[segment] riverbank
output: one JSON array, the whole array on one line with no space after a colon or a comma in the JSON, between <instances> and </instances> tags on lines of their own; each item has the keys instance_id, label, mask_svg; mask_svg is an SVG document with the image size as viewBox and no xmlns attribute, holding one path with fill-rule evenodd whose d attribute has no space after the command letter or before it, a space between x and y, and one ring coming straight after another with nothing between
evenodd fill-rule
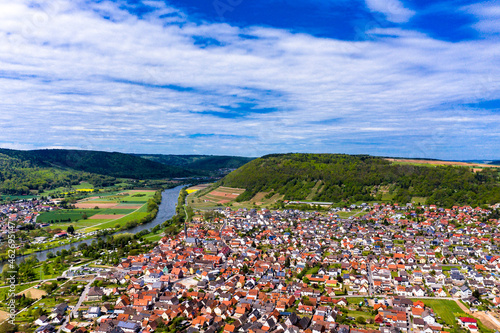
<instances>
[{"instance_id":1,"label":"riverbank","mask_svg":"<svg viewBox=\"0 0 500 333\"><path fill-rule=\"evenodd\" d=\"M94 241L113 235L117 235L125 233L137 234L146 230L150 230L155 227L162 224L166 221L172 218L175 214L177 200L181 189L186 185L181 185L165 190L161 193L161 199L156 216L152 221L136 226L130 229L114 232L107 235L98 235L74 242L35 252L27 255L25 254L16 256L16 261L18 264L29 257L33 257L40 261L45 261L50 252L53 256L58 251L66 250L71 251L71 247L78 248L80 244L90 244ZM2 269L4 262L0 263L0 269Z\"/></svg>"},{"instance_id":2,"label":"riverbank","mask_svg":"<svg viewBox=\"0 0 500 333\"><path fill-rule=\"evenodd\" d=\"M66 237L62 239L56 239L40 244L33 244L28 248L18 249L21 256L26 256L34 253L52 249L65 245L70 245L85 240L108 235L120 231L125 231L140 225L148 223L156 218L158 211L158 206L161 202L161 190L154 191L150 190L139 191L131 190L119 193L113 196L87 198L75 204L76 209L71 209L57 210L41 214L38 219L52 224L44 230L55 230L68 231ZM59 222L80 214L85 217L78 220L67 222ZM75 235L71 234L70 229L74 230ZM88 208L78 207L85 204Z\"/></svg>"}]
</instances>

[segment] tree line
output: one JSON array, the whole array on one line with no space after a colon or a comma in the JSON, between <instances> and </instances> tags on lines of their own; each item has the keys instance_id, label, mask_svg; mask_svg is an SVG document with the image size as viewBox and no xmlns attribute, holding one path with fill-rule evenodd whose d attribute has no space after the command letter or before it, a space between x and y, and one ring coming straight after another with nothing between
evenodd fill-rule
<instances>
[{"instance_id":1,"label":"tree line","mask_svg":"<svg viewBox=\"0 0 500 333\"><path fill-rule=\"evenodd\" d=\"M382 185L392 185L394 189L393 201L401 203L410 203L413 197L427 197L427 203L447 207L457 204L481 205L500 202L499 171L494 168L486 168L476 173L466 167L444 166L421 166L406 164L395 164L382 158L365 155L323 154L277 154L265 156L252 161L228 175L215 185L243 188L247 189L235 200L240 201L248 201L259 192L272 192L268 195L276 193L283 195L285 200L305 200L314 187L318 188L312 200L339 203L352 203L360 201L377 201L378 188Z\"/></svg>"}]
</instances>

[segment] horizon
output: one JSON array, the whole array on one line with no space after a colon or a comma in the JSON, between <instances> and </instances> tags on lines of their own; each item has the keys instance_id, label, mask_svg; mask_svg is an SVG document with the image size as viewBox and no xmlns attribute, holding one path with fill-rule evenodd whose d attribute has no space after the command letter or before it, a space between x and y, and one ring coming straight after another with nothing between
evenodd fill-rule
<instances>
[{"instance_id":1,"label":"horizon","mask_svg":"<svg viewBox=\"0 0 500 333\"><path fill-rule=\"evenodd\" d=\"M446 160L430 157L426 158L412 157L390 156L374 155L366 153L353 154L342 152L329 152L325 153L317 152L294 152L272 153L268 153L264 155L256 156L234 155L203 154L183 154L161 153L149 153L139 152L135 153L123 151L97 150L82 149L76 148L47 148L25 149L17 149L2 147L0 149L6 149L24 151L51 150L67 150L88 151L97 152L116 153L134 155L154 155L177 156L210 156L233 157L251 158L256 159L269 155L306 154L320 154L343 155L361 156L366 155L368 156L386 159L391 159L422 160L450 162L468 162L472 163L485 162L486 164L500 161L500 158L488 159L478 159L456 160Z\"/></svg>"},{"instance_id":2,"label":"horizon","mask_svg":"<svg viewBox=\"0 0 500 333\"><path fill-rule=\"evenodd\" d=\"M276 1L218 0L203 2L192 0L149 1L145 0L22 0L15 3L0 3L0 67L1 92L0 115L4 129L0 135L0 147L22 150L49 149L72 149L122 152L132 154L213 155L253 157L285 152L363 154L381 157L431 159L454 161L494 161L500 159L500 69L498 65L500 21L500 5L494 1L451 0L414 2L403 0Z\"/></svg>"}]
</instances>

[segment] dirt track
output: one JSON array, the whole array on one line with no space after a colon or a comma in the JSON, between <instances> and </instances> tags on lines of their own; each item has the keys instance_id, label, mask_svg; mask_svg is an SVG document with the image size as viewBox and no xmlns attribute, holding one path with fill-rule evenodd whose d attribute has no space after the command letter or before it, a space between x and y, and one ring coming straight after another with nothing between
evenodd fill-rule
<instances>
[{"instance_id":1,"label":"dirt track","mask_svg":"<svg viewBox=\"0 0 500 333\"><path fill-rule=\"evenodd\" d=\"M482 324L488 328L489 329L496 330L500 330L500 322L497 320L491 318L488 314L483 311L479 311L472 313L465 305L460 302L461 301L457 299L455 300L459 307L466 313L480 320Z\"/></svg>"},{"instance_id":2,"label":"dirt track","mask_svg":"<svg viewBox=\"0 0 500 333\"><path fill-rule=\"evenodd\" d=\"M7 319L9 318L10 314L8 312L0 310L0 322L2 322Z\"/></svg>"}]
</instances>

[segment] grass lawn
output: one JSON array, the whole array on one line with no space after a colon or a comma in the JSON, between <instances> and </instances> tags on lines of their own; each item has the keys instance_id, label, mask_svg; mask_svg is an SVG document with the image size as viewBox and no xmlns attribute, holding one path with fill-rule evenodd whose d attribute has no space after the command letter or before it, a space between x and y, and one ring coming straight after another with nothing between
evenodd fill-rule
<instances>
[{"instance_id":1,"label":"grass lawn","mask_svg":"<svg viewBox=\"0 0 500 333\"><path fill-rule=\"evenodd\" d=\"M87 233L93 231L109 228L114 228L117 224L121 226L125 225L128 222L134 220L139 220L149 214L147 213L137 211L130 214L117 219L111 220L108 221L94 227L91 227L84 230Z\"/></svg>"},{"instance_id":2,"label":"grass lawn","mask_svg":"<svg viewBox=\"0 0 500 333\"><path fill-rule=\"evenodd\" d=\"M125 206L124 208L112 209L107 209L103 210L100 214L107 215L111 215L115 214L120 215L125 215L131 213L137 209L129 208L127 209Z\"/></svg>"},{"instance_id":3,"label":"grass lawn","mask_svg":"<svg viewBox=\"0 0 500 333\"><path fill-rule=\"evenodd\" d=\"M454 313L461 313L465 314L455 301L451 300L429 299L420 299L425 305L430 307L434 310L435 314L439 317L449 325L451 326L456 324L456 318ZM414 301L418 299L412 299Z\"/></svg>"},{"instance_id":4,"label":"grass lawn","mask_svg":"<svg viewBox=\"0 0 500 333\"><path fill-rule=\"evenodd\" d=\"M83 181L81 182L79 183L81 184L76 185L71 186L76 189L93 189L94 187L93 185L87 182Z\"/></svg>"},{"instance_id":5,"label":"grass lawn","mask_svg":"<svg viewBox=\"0 0 500 333\"><path fill-rule=\"evenodd\" d=\"M10 288L8 287L3 287L5 288L0 288L0 300L2 300L0 303L0 309L5 310L7 307L7 302L4 302L3 300L6 300L10 292ZM15 288L15 293L17 294L38 284L39 283L35 282L33 283L26 284L20 285L16 285Z\"/></svg>"},{"instance_id":6,"label":"grass lawn","mask_svg":"<svg viewBox=\"0 0 500 333\"><path fill-rule=\"evenodd\" d=\"M357 209L359 210L353 210L349 212L344 212L340 211L335 213L336 214L341 218L347 218L357 214L361 212L361 210Z\"/></svg>"},{"instance_id":7,"label":"grass lawn","mask_svg":"<svg viewBox=\"0 0 500 333\"><path fill-rule=\"evenodd\" d=\"M362 301L364 305L364 302L365 298L368 299L368 297L349 297L347 298L346 298L349 304L354 304L358 305ZM334 297L337 298L339 297Z\"/></svg>"},{"instance_id":8,"label":"grass lawn","mask_svg":"<svg viewBox=\"0 0 500 333\"><path fill-rule=\"evenodd\" d=\"M59 228L65 230L72 224L76 231L77 230L89 227L91 227L99 223L101 223L109 221L109 219L89 219L85 220L80 220L72 222L60 223L55 223L50 225L50 228L53 229Z\"/></svg>"},{"instance_id":9,"label":"grass lawn","mask_svg":"<svg viewBox=\"0 0 500 333\"><path fill-rule=\"evenodd\" d=\"M460 266L442 266L442 270L443 272L448 271L449 271L453 268L459 269L460 271Z\"/></svg>"},{"instance_id":10,"label":"grass lawn","mask_svg":"<svg viewBox=\"0 0 500 333\"><path fill-rule=\"evenodd\" d=\"M420 299L427 306L431 307L434 311L437 317L439 317L443 320L450 326L457 324L456 318L455 314L459 314L465 316L474 318L472 316L466 314L458 305L455 301L451 300L427 299ZM488 333L493 331L488 329L478 320L478 324L480 331ZM413 301L418 300L416 299L412 299Z\"/></svg>"},{"instance_id":11,"label":"grass lawn","mask_svg":"<svg viewBox=\"0 0 500 333\"><path fill-rule=\"evenodd\" d=\"M350 316L356 318L360 317L364 317L366 319L370 318L374 318L374 317L371 313L363 311L360 311L348 310L348 312L347 316Z\"/></svg>"},{"instance_id":12,"label":"grass lawn","mask_svg":"<svg viewBox=\"0 0 500 333\"><path fill-rule=\"evenodd\" d=\"M151 234L144 237L144 238L149 240L153 242L157 242L158 241L162 238L163 238L163 233L161 232L157 234Z\"/></svg>"}]
</instances>

